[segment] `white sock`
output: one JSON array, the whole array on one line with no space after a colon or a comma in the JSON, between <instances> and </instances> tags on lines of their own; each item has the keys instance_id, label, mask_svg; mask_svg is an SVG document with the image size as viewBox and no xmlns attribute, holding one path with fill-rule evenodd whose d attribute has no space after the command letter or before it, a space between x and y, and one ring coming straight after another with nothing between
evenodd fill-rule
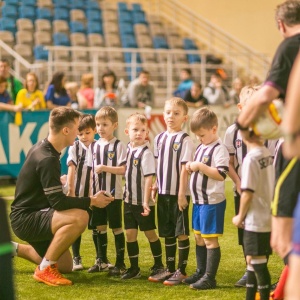
<instances>
[{"instance_id":1,"label":"white sock","mask_svg":"<svg viewBox=\"0 0 300 300\"><path fill-rule=\"evenodd\" d=\"M11 241L11 243L13 247L12 255L15 257L16 256L18 256L18 248L19 244L15 242Z\"/></svg>"},{"instance_id":2,"label":"white sock","mask_svg":"<svg viewBox=\"0 0 300 300\"><path fill-rule=\"evenodd\" d=\"M44 270L46 268L51 265L53 265L58 261L54 261L48 260L44 257L39 267L40 270Z\"/></svg>"}]
</instances>

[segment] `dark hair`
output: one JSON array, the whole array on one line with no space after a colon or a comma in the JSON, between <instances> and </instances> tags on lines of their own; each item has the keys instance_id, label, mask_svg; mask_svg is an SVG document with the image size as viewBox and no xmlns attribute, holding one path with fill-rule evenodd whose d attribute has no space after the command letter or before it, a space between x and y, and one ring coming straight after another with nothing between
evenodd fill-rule
<instances>
[{"instance_id":1,"label":"dark hair","mask_svg":"<svg viewBox=\"0 0 300 300\"><path fill-rule=\"evenodd\" d=\"M180 71L183 71L187 73L191 76L192 74L192 72L190 68L184 68Z\"/></svg>"},{"instance_id":2,"label":"dark hair","mask_svg":"<svg viewBox=\"0 0 300 300\"><path fill-rule=\"evenodd\" d=\"M39 82L38 78L36 74L32 72L30 72L26 74L26 79L28 75L29 76L33 76L35 78L36 84L35 91L39 89ZM27 80L25 80L25 84L24 85L26 89L28 89L27 84Z\"/></svg>"},{"instance_id":3,"label":"dark hair","mask_svg":"<svg viewBox=\"0 0 300 300\"><path fill-rule=\"evenodd\" d=\"M117 78L115 74L112 70L109 69L105 71L102 76L100 84L100 87L105 89L105 84L104 79L105 77L109 77L110 76L114 78L112 85L114 89L116 86L116 84Z\"/></svg>"},{"instance_id":4,"label":"dark hair","mask_svg":"<svg viewBox=\"0 0 300 300\"><path fill-rule=\"evenodd\" d=\"M11 66L11 64L9 60L5 58L2 58L1 57L0 62L5 63L9 66Z\"/></svg>"},{"instance_id":5,"label":"dark hair","mask_svg":"<svg viewBox=\"0 0 300 300\"><path fill-rule=\"evenodd\" d=\"M195 133L197 131L202 128L209 129L210 129L214 126L218 126L218 120L216 114L211 110L206 107L202 107L204 108L199 109L193 113L190 123L190 127L191 131Z\"/></svg>"},{"instance_id":6,"label":"dark hair","mask_svg":"<svg viewBox=\"0 0 300 300\"><path fill-rule=\"evenodd\" d=\"M1 76L0 77L0 84L3 83L7 83L7 79L5 77Z\"/></svg>"},{"instance_id":7,"label":"dark hair","mask_svg":"<svg viewBox=\"0 0 300 300\"><path fill-rule=\"evenodd\" d=\"M64 127L71 123L75 123L75 120L80 118L82 114L80 112L73 109L69 107L64 106L60 106L53 109L50 114L49 120L49 124L50 128L53 132L57 133Z\"/></svg>"},{"instance_id":8,"label":"dark hair","mask_svg":"<svg viewBox=\"0 0 300 300\"><path fill-rule=\"evenodd\" d=\"M202 87L201 83L197 82L193 82L193 85L197 86L199 89L202 89Z\"/></svg>"},{"instance_id":9,"label":"dark hair","mask_svg":"<svg viewBox=\"0 0 300 300\"><path fill-rule=\"evenodd\" d=\"M275 15L276 21L280 20L286 24L286 25L291 26L295 25L300 24L300 1L296 0L288 0L283 3L278 5L276 9Z\"/></svg>"},{"instance_id":10,"label":"dark hair","mask_svg":"<svg viewBox=\"0 0 300 300\"><path fill-rule=\"evenodd\" d=\"M62 72L56 72L53 76L51 81L50 84L52 84L54 87L55 92L56 92L61 95L65 95L67 94L66 90L62 84L62 80L65 76L66 75Z\"/></svg>"},{"instance_id":11,"label":"dark hair","mask_svg":"<svg viewBox=\"0 0 300 300\"><path fill-rule=\"evenodd\" d=\"M139 76L142 74L149 75L150 77L150 72L146 70L141 70L139 74Z\"/></svg>"},{"instance_id":12,"label":"dark hair","mask_svg":"<svg viewBox=\"0 0 300 300\"><path fill-rule=\"evenodd\" d=\"M81 131L85 129L90 128L94 129L96 128L96 124L94 115L90 114L83 114L80 120L79 126L78 130Z\"/></svg>"}]
</instances>

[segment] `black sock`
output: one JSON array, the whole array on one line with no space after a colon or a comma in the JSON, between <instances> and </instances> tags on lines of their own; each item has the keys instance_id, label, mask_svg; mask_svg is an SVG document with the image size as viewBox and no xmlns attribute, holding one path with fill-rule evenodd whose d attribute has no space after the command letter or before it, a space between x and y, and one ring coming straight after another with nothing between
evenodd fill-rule
<instances>
[{"instance_id":1,"label":"black sock","mask_svg":"<svg viewBox=\"0 0 300 300\"><path fill-rule=\"evenodd\" d=\"M127 242L127 249L130 262L131 266L131 268L138 268L138 263L139 249L138 242L136 241L134 242Z\"/></svg>"},{"instance_id":2,"label":"black sock","mask_svg":"<svg viewBox=\"0 0 300 300\"><path fill-rule=\"evenodd\" d=\"M167 267L170 272L175 272L175 260L177 244L176 243L176 238L174 237L172 238L165 238L165 243L166 259L166 263Z\"/></svg>"},{"instance_id":3,"label":"black sock","mask_svg":"<svg viewBox=\"0 0 300 300\"><path fill-rule=\"evenodd\" d=\"M207 249L207 260L206 273L209 277L210 279L214 280L216 276L220 261L221 255L220 247L216 248L210 249Z\"/></svg>"},{"instance_id":4,"label":"black sock","mask_svg":"<svg viewBox=\"0 0 300 300\"><path fill-rule=\"evenodd\" d=\"M263 300L267 300L269 299L270 289L271 280L270 279L270 274L267 267L267 263L266 262L264 263L256 264L252 263L252 265L254 269L257 280L258 289L260 293L260 299Z\"/></svg>"},{"instance_id":5,"label":"black sock","mask_svg":"<svg viewBox=\"0 0 300 300\"><path fill-rule=\"evenodd\" d=\"M103 261L106 262L107 260L107 232L98 232L97 239L98 246L97 258L99 258Z\"/></svg>"},{"instance_id":6,"label":"black sock","mask_svg":"<svg viewBox=\"0 0 300 300\"><path fill-rule=\"evenodd\" d=\"M96 257L98 257L98 242L97 244L98 236L98 231L95 229L93 229L92 232L92 237L96 252Z\"/></svg>"},{"instance_id":7,"label":"black sock","mask_svg":"<svg viewBox=\"0 0 300 300\"><path fill-rule=\"evenodd\" d=\"M123 230L122 232L118 234L114 234L115 241L116 257L116 265L118 266L122 266L124 265L124 261L125 243L125 238Z\"/></svg>"},{"instance_id":8,"label":"black sock","mask_svg":"<svg viewBox=\"0 0 300 300\"><path fill-rule=\"evenodd\" d=\"M81 238L81 234L72 245L73 258L74 257L79 257L80 255L80 250Z\"/></svg>"},{"instance_id":9,"label":"black sock","mask_svg":"<svg viewBox=\"0 0 300 300\"><path fill-rule=\"evenodd\" d=\"M207 257L207 250L206 246L202 246L196 245L196 257L197 269L198 269L200 273L204 275L206 271Z\"/></svg>"},{"instance_id":10,"label":"black sock","mask_svg":"<svg viewBox=\"0 0 300 300\"><path fill-rule=\"evenodd\" d=\"M154 242L150 242L149 241L151 250L154 260L154 264L158 266L162 266L163 265L162 260L162 249L160 239L158 239Z\"/></svg>"},{"instance_id":11,"label":"black sock","mask_svg":"<svg viewBox=\"0 0 300 300\"><path fill-rule=\"evenodd\" d=\"M248 266L247 270L247 274L246 291L246 300L254 300L255 298L256 293L257 289L257 281L255 273L251 266L250 267Z\"/></svg>"},{"instance_id":12,"label":"black sock","mask_svg":"<svg viewBox=\"0 0 300 300\"><path fill-rule=\"evenodd\" d=\"M178 268L183 275L187 275L186 274L185 270L187 265L189 253L190 247L190 243L189 239L185 239L187 240L178 241L178 249L179 255Z\"/></svg>"}]
</instances>

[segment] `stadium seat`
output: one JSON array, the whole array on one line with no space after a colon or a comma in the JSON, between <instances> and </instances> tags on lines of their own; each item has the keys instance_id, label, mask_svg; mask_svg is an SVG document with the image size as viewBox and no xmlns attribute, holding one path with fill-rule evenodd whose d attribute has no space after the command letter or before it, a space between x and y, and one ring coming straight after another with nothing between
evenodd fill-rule
<instances>
[{"instance_id":1,"label":"stadium seat","mask_svg":"<svg viewBox=\"0 0 300 300\"><path fill-rule=\"evenodd\" d=\"M48 49L47 51L43 45L38 45L34 47L34 58L37 60L48 60Z\"/></svg>"},{"instance_id":2,"label":"stadium seat","mask_svg":"<svg viewBox=\"0 0 300 300\"><path fill-rule=\"evenodd\" d=\"M167 42L168 40L168 46L169 44L170 48L179 49L183 49L183 43L181 38L174 36L168 36Z\"/></svg>"},{"instance_id":3,"label":"stadium seat","mask_svg":"<svg viewBox=\"0 0 300 300\"><path fill-rule=\"evenodd\" d=\"M84 24L86 23L86 16L83 10L79 9L72 9L70 12L70 21L76 21L80 22Z\"/></svg>"},{"instance_id":4,"label":"stadium seat","mask_svg":"<svg viewBox=\"0 0 300 300\"><path fill-rule=\"evenodd\" d=\"M83 33L71 33L70 36L71 46L85 46L83 47L87 46L87 42L86 35Z\"/></svg>"},{"instance_id":5,"label":"stadium seat","mask_svg":"<svg viewBox=\"0 0 300 300\"><path fill-rule=\"evenodd\" d=\"M70 40L67 34L59 32L58 33L54 33L53 36L53 44L57 46L70 46Z\"/></svg>"},{"instance_id":6,"label":"stadium seat","mask_svg":"<svg viewBox=\"0 0 300 300\"><path fill-rule=\"evenodd\" d=\"M88 34L93 33L103 34L103 30L102 25L100 22L91 21L93 22L88 22L87 25L87 32Z\"/></svg>"},{"instance_id":7,"label":"stadium seat","mask_svg":"<svg viewBox=\"0 0 300 300\"><path fill-rule=\"evenodd\" d=\"M132 72L131 74L132 68L130 67L126 67L126 69L127 75L130 81L134 80L135 78L132 74ZM135 69L136 76L142 71L142 67L141 66L137 66Z\"/></svg>"},{"instance_id":8,"label":"stadium seat","mask_svg":"<svg viewBox=\"0 0 300 300\"><path fill-rule=\"evenodd\" d=\"M15 41L13 33L9 31L0 31L0 40L1 40L8 45L8 46L13 47L13 46L15 43Z\"/></svg>"},{"instance_id":9,"label":"stadium seat","mask_svg":"<svg viewBox=\"0 0 300 300\"><path fill-rule=\"evenodd\" d=\"M2 17L0 20L0 30L9 31L13 33L15 36L16 30L16 22L14 18Z\"/></svg>"},{"instance_id":10,"label":"stadium seat","mask_svg":"<svg viewBox=\"0 0 300 300\"><path fill-rule=\"evenodd\" d=\"M36 5L36 0L23 0L19 2L23 3L21 4L25 6L30 6L35 7Z\"/></svg>"},{"instance_id":11,"label":"stadium seat","mask_svg":"<svg viewBox=\"0 0 300 300\"><path fill-rule=\"evenodd\" d=\"M70 31L68 22L64 20L55 20L52 22L53 32L54 33L56 33L61 32L67 34L69 34L69 30Z\"/></svg>"},{"instance_id":12,"label":"stadium seat","mask_svg":"<svg viewBox=\"0 0 300 300\"><path fill-rule=\"evenodd\" d=\"M14 50L26 60L30 63L34 62L33 61L33 57L32 48L30 45L26 44L16 44L13 48Z\"/></svg>"},{"instance_id":13,"label":"stadium seat","mask_svg":"<svg viewBox=\"0 0 300 300\"><path fill-rule=\"evenodd\" d=\"M64 20L68 22L69 22L69 10L64 8L59 8L55 7L54 12L54 20Z\"/></svg>"},{"instance_id":14,"label":"stadium seat","mask_svg":"<svg viewBox=\"0 0 300 300\"><path fill-rule=\"evenodd\" d=\"M119 13L121 11L128 11L127 3L125 2L118 2L117 4Z\"/></svg>"},{"instance_id":15,"label":"stadium seat","mask_svg":"<svg viewBox=\"0 0 300 300\"><path fill-rule=\"evenodd\" d=\"M53 4L52 0L37 0L37 7L40 8L46 8L51 9L53 8Z\"/></svg>"},{"instance_id":16,"label":"stadium seat","mask_svg":"<svg viewBox=\"0 0 300 300\"><path fill-rule=\"evenodd\" d=\"M105 35L105 44L109 47L121 47L121 43L119 34L117 33L115 34L113 34Z\"/></svg>"},{"instance_id":17,"label":"stadium seat","mask_svg":"<svg viewBox=\"0 0 300 300\"><path fill-rule=\"evenodd\" d=\"M25 44L31 46L33 46L34 41L33 37L33 33L28 31L22 30L16 32L16 43L19 44Z\"/></svg>"},{"instance_id":18,"label":"stadium seat","mask_svg":"<svg viewBox=\"0 0 300 300\"><path fill-rule=\"evenodd\" d=\"M154 48L159 49L167 49L169 48L167 42L165 38L160 36L155 36L153 39L153 44Z\"/></svg>"},{"instance_id":19,"label":"stadium seat","mask_svg":"<svg viewBox=\"0 0 300 300\"><path fill-rule=\"evenodd\" d=\"M119 25L119 29L121 36L124 35L128 34L133 35L134 35L134 31L133 26L131 23L124 22L120 22Z\"/></svg>"},{"instance_id":20,"label":"stadium seat","mask_svg":"<svg viewBox=\"0 0 300 300\"><path fill-rule=\"evenodd\" d=\"M85 33L86 31L86 29L83 23L81 22L75 21L71 21L69 24L71 34L72 33L77 33L75 32Z\"/></svg>"},{"instance_id":21,"label":"stadium seat","mask_svg":"<svg viewBox=\"0 0 300 300\"><path fill-rule=\"evenodd\" d=\"M2 6L2 17L9 18L17 19L19 15L18 10L18 8L17 7L13 5L5 4L6 5Z\"/></svg>"},{"instance_id":22,"label":"stadium seat","mask_svg":"<svg viewBox=\"0 0 300 300\"><path fill-rule=\"evenodd\" d=\"M96 1L95 1L89 0L91 1L87 1L86 5L86 9L89 10L93 10L100 11L99 3Z\"/></svg>"},{"instance_id":23,"label":"stadium seat","mask_svg":"<svg viewBox=\"0 0 300 300\"><path fill-rule=\"evenodd\" d=\"M10 5L19 6L19 2L21 1L18 0L5 0L5 5Z\"/></svg>"},{"instance_id":24,"label":"stadium seat","mask_svg":"<svg viewBox=\"0 0 300 300\"><path fill-rule=\"evenodd\" d=\"M161 24L151 23L149 25L150 32L152 36L152 37L157 36L165 36L165 32Z\"/></svg>"},{"instance_id":25,"label":"stadium seat","mask_svg":"<svg viewBox=\"0 0 300 300\"><path fill-rule=\"evenodd\" d=\"M100 34L94 33L90 33L92 34L88 34L87 39L88 37L88 45L91 47L104 47L104 43L103 36Z\"/></svg>"},{"instance_id":26,"label":"stadium seat","mask_svg":"<svg viewBox=\"0 0 300 300\"><path fill-rule=\"evenodd\" d=\"M154 53L142 53L140 54L142 62L147 63L155 62L157 61L156 57Z\"/></svg>"},{"instance_id":27,"label":"stadium seat","mask_svg":"<svg viewBox=\"0 0 300 300\"><path fill-rule=\"evenodd\" d=\"M19 8L19 14L20 18L27 18L32 20L33 22L36 18L36 11L35 7L22 5Z\"/></svg>"},{"instance_id":28,"label":"stadium seat","mask_svg":"<svg viewBox=\"0 0 300 300\"><path fill-rule=\"evenodd\" d=\"M143 48L153 48L153 44L152 40L149 35L138 35L136 39L137 41L138 47Z\"/></svg>"},{"instance_id":29,"label":"stadium seat","mask_svg":"<svg viewBox=\"0 0 300 300\"><path fill-rule=\"evenodd\" d=\"M101 5L102 10L109 11L111 11L116 12L117 10L117 6L116 2L103 1L102 0Z\"/></svg>"},{"instance_id":30,"label":"stadium seat","mask_svg":"<svg viewBox=\"0 0 300 300\"><path fill-rule=\"evenodd\" d=\"M136 40L134 36L129 34L126 34L121 36L121 40L123 48L137 48L137 45Z\"/></svg>"},{"instance_id":31,"label":"stadium seat","mask_svg":"<svg viewBox=\"0 0 300 300\"><path fill-rule=\"evenodd\" d=\"M149 29L147 25L145 24L135 24L134 26L134 30L136 35L149 35Z\"/></svg>"},{"instance_id":32,"label":"stadium seat","mask_svg":"<svg viewBox=\"0 0 300 300\"><path fill-rule=\"evenodd\" d=\"M117 33L119 32L119 28L118 24L114 21L110 21L108 22L104 22L103 27L104 33L107 34L113 33Z\"/></svg>"},{"instance_id":33,"label":"stadium seat","mask_svg":"<svg viewBox=\"0 0 300 300\"><path fill-rule=\"evenodd\" d=\"M192 64L196 63L200 63L201 61L200 55L196 54L187 54L187 58L189 63Z\"/></svg>"},{"instance_id":34,"label":"stadium seat","mask_svg":"<svg viewBox=\"0 0 300 300\"><path fill-rule=\"evenodd\" d=\"M186 38L184 38L183 41L184 49L189 50L197 50L198 48L192 39Z\"/></svg>"},{"instance_id":35,"label":"stadium seat","mask_svg":"<svg viewBox=\"0 0 300 300\"><path fill-rule=\"evenodd\" d=\"M119 23L128 22L128 23L132 23L132 15L130 11L119 11Z\"/></svg>"},{"instance_id":36,"label":"stadium seat","mask_svg":"<svg viewBox=\"0 0 300 300\"><path fill-rule=\"evenodd\" d=\"M135 55L131 55L133 54L129 52L124 52L124 61L127 63L131 63L134 56ZM139 53L137 53L136 56L136 63L141 63L141 58Z\"/></svg>"},{"instance_id":37,"label":"stadium seat","mask_svg":"<svg viewBox=\"0 0 300 300\"><path fill-rule=\"evenodd\" d=\"M141 5L142 4L136 3L132 3L132 10L135 11L143 11Z\"/></svg>"},{"instance_id":38,"label":"stadium seat","mask_svg":"<svg viewBox=\"0 0 300 300\"><path fill-rule=\"evenodd\" d=\"M122 52L108 52L107 57L108 55L108 61L111 62L124 62L124 57Z\"/></svg>"},{"instance_id":39,"label":"stadium seat","mask_svg":"<svg viewBox=\"0 0 300 300\"><path fill-rule=\"evenodd\" d=\"M52 29L50 21L46 19L37 19L35 22L35 30L38 31L44 31L48 32L52 31Z\"/></svg>"},{"instance_id":40,"label":"stadium seat","mask_svg":"<svg viewBox=\"0 0 300 300\"><path fill-rule=\"evenodd\" d=\"M98 22L102 20L102 15L100 10L87 10L86 13L86 19L89 21L96 21Z\"/></svg>"},{"instance_id":41,"label":"stadium seat","mask_svg":"<svg viewBox=\"0 0 300 300\"><path fill-rule=\"evenodd\" d=\"M106 12L102 14L102 18L104 22L109 21L118 21L118 16L116 12L114 11L113 11L107 10L109 11L104 11Z\"/></svg>"},{"instance_id":42,"label":"stadium seat","mask_svg":"<svg viewBox=\"0 0 300 300\"><path fill-rule=\"evenodd\" d=\"M62 8L64 9L68 9L69 11L69 5L68 3L69 1L56 0L52 0L55 8L58 9Z\"/></svg>"},{"instance_id":43,"label":"stadium seat","mask_svg":"<svg viewBox=\"0 0 300 300\"><path fill-rule=\"evenodd\" d=\"M146 18L145 17L145 13L142 11L133 11L132 13L133 23L136 24L147 24Z\"/></svg>"},{"instance_id":44,"label":"stadium seat","mask_svg":"<svg viewBox=\"0 0 300 300\"><path fill-rule=\"evenodd\" d=\"M33 32L34 30L34 28L33 23L31 19L24 18L23 20L23 18L19 18L19 20L18 18L16 22L17 24L17 30L19 31L23 30L24 31L28 31Z\"/></svg>"},{"instance_id":45,"label":"stadium seat","mask_svg":"<svg viewBox=\"0 0 300 300\"><path fill-rule=\"evenodd\" d=\"M52 37L50 33L51 32L43 31L37 31L34 33L34 37L35 45L52 45Z\"/></svg>"},{"instance_id":46,"label":"stadium seat","mask_svg":"<svg viewBox=\"0 0 300 300\"><path fill-rule=\"evenodd\" d=\"M49 8L45 7L38 7L37 10L37 19L45 19L49 21L52 21L53 17L52 12Z\"/></svg>"},{"instance_id":47,"label":"stadium seat","mask_svg":"<svg viewBox=\"0 0 300 300\"><path fill-rule=\"evenodd\" d=\"M74 0L70 1L70 8L71 10L76 9L84 10L85 9L85 5L84 1L80 0Z\"/></svg>"}]
</instances>

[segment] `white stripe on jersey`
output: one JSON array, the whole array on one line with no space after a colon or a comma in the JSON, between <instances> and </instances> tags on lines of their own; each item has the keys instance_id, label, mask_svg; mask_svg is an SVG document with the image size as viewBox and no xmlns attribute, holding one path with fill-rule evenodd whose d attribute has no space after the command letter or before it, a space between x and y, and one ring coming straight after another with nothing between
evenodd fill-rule
<instances>
[{"instance_id":1,"label":"white stripe on jersey","mask_svg":"<svg viewBox=\"0 0 300 300\"><path fill-rule=\"evenodd\" d=\"M144 200L145 177L155 175L155 160L154 156L152 152L149 148L149 142L141 146L133 148L128 143L127 152L127 160L125 177L126 181L125 190L125 202L135 205L142 205ZM154 202L150 200L148 205L153 206Z\"/></svg>"},{"instance_id":2,"label":"white stripe on jersey","mask_svg":"<svg viewBox=\"0 0 300 300\"><path fill-rule=\"evenodd\" d=\"M113 139L108 142L100 138L97 142L90 146L89 165L93 165L93 193L103 190L110 192L114 189L114 195L115 199L123 199L122 182L122 175L117 175L110 173L103 172L98 175L95 171L95 166L100 165L104 165L112 167L120 166L125 165L126 161L126 145L114 137Z\"/></svg>"},{"instance_id":3,"label":"white stripe on jersey","mask_svg":"<svg viewBox=\"0 0 300 300\"><path fill-rule=\"evenodd\" d=\"M193 203L200 204L216 204L224 201L225 197L225 181L220 181L210 178L202 173L198 172L193 172L191 176L190 183L190 187ZM222 143L221 139L218 140L208 145L199 145L196 151L194 161L201 162L211 167L217 168L220 173L224 174L228 173L229 166L229 154L227 149Z\"/></svg>"},{"instance_id":4,"label":"white stripe on jersey","mask_svg":"<svg viewBox=\"0 0 300 300\"><path fill-rule=\"evenodd\" d=\"M89 196L90 186L91 167L88 166L88 154L87 156L88 149L83 143L78 140L74 142L74 145L69 148L68 152L67 165L71 162L73 162L76 167L75 181L74 186L75 184L75 195L81 197L86 196L84 197Z\"/></svg>"},{"instance_id":5,"label":"white stripe on jersey","mask_svg":"<svg viewBox=\"0 0 300 300\"><path fill-rule=\"evenodd\" d=\"M155 137L154 144L154 154L157 159L157 173L158 193L168 195L178 195L179 190L180 176L182 164L192 160L195 146L191 138L188 134L183 131L178 132L174 133L169 133L166 131ZM189 188L187 185L186 195L189 195Z\"/></svg>"}]
</instances>

